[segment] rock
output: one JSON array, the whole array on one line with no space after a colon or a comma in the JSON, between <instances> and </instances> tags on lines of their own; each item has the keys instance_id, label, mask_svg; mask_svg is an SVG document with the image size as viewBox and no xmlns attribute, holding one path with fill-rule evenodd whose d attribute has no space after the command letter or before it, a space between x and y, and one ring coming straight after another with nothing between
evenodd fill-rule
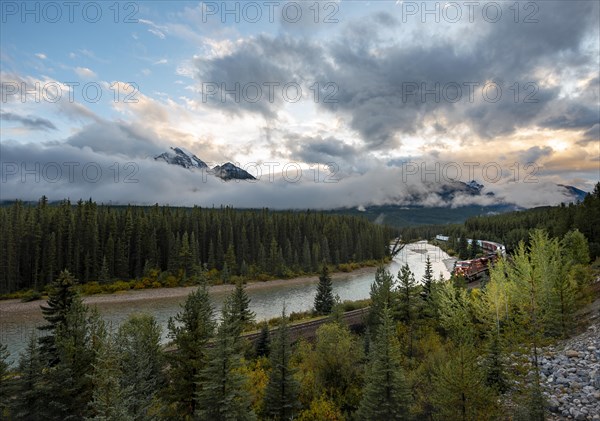
<instances>
[{"instance_id":1,"label":"rock","mask_svg":"<svg viewBox=\"0 0 600 421\"><path fill-rule=\"evenodd\" d=\"M579 356L579 352L574 350L567 350L564 355L570 358L578 358Z\"/></svg>"},{"instance_id":2,"label":"rock","mask_svg":"<svg viewBox=\"0 0 600 421\"><path fill-rule=\"evenodd\" d=\"M550 412L557 413L559 412L559 408L560 406L559 402L554 399L551 399L548 404L548 408Z\"/></svg>"}]
</instances>

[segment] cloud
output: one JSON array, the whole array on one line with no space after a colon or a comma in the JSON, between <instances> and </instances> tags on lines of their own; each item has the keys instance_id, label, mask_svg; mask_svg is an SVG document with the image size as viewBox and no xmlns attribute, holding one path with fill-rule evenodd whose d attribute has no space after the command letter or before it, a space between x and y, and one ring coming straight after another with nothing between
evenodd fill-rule
<instances>
[{"instance_id":1,"label":"cloud","mask_svg":"<svg viewBox=\"0 0 600 421\"><path fill-rule=\"evenodd\" d=\"M320 101L317 106L347 120L351 129L355 130L370 151L381 151L404 146L409 138L420 135L431 126L442 127L444 132L462 132L469 138L465 142L483 141L513 134L521 129L533 126L583 130L594 126L592 111L597 109L597 100L590 95L573 100L563 96L562 87L570 76L560 70L567 67L575 74L598 64L593 55L583 53L584 40L596 30L598 5L590 2L544 2L539 5L538 23L528 25L505 17L493 25L481 20L465 28L467 36L439 36L440 25L435 25L437 32L430 32L430 26L423 25L421 36L414 40L408 35L398 33L399 22L395 15L383 12L343 21L336 34L318 42L308 37L292 37L292 24L285 26L286 32L275 37L265 34L247 38L232 44L220 54L195 57L197 81L220 84L216 94L208 97L207 105L233 115L256 114L277 122L281 117L284 101L223 101L223 88L231 89L237 84L276 82L283 84L290 80L302 84L333 82L336 87L335 102ZM558 83L549 85L544 78L549 72L559 75ZM511 10L503 4L503 13L510 16ZM417 22L414 29L421 30ZM448 23L448 30L455 29Z\"/></svg>"},{"instance_id":2,"label":"cloud","mask_svg":"<svg viewBox=\"0 0 600 421\"><path fill-rule=\"evenodd\" d=\"M30 130L40 130L42 131L57 130L56 126L49 120L43 118L31 116L23 116L8 112L1 111L0 114L0 120L11 122L16 122L22 124L26 128Z\"/></svg>"},{"instance_id":3,"label":"cloud","mask_svg":"<svg viewBox=\"0 0 600 421\"><path fill-rule=\"evenodd\" d=\"M34 55L40 59L44 60L48 58L47 57L46 54L42 53L37 53Z\"/></svg>"},{"instance_id":4,"label":"cloud","mask_svg":"<svg viewBox=\"0 0 600 421\"><path fill-rule=\"evenodd\" d=\"M34 200L45 194L53 201L67 197L73 200L92 197L99 202L124 204L128 203L213 206L228 205L244 208L268 207L278 209L324 209L385 204L435 206L463 206L468 204L491 205L502 199L523 206L534 206L559 203L568 199L563 189L550 182L525 183L501 182L491 184L486 188L496 192L496 196L471 196L459 190L448 196L448 187L453 181L431 182L421 173L408 174L403 168L378 166L363 174L356 174L338 179L334 177L315 178L312 169L287 171L287 179L281 174L260 173L258 182L223 182L217 178L198 171L193 171L147 158L135 158L96 149L72 141L66 144L22 144L7 142L0 145L3 165L7 179L3 181L2 200L17 198ZM131 140L137 136L122 127L108 134ZM24 181L18 171L22 167L38 169L38 178L31 174Z\"/></svg>"},{"instance_id":5,"label":"cloud","mask_svg":"<svg viewBox=\"0 0 600 421\"><path fill-rule=\"evenodd\" d=\"M168 30L167 27L155 24L153 21L145 19L138 19L138 22L142 24L150 26L148 30L148 32L152 33L152 34L161 39L165 39L166 37L165 33L169 31Z\"/></svg>"},{"instance_id":6,"label":"cloud","mask_svg":"<svg viewBox=\"0 0 600 421\"><path fill-rule=\"evenodd\" d=\"M97 76L95 72L90 69L86 67L76 67L74 70L75 72L80 78L85 79L92 79L97 78Z\"/></svg>"}]
</instances>

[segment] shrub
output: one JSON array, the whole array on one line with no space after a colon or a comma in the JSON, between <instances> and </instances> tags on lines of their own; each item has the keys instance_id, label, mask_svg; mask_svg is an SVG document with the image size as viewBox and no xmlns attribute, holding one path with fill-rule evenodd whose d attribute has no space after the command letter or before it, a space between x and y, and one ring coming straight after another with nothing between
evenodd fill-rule
<instances>
[{"instance_id":1,"label":"shrub","mask_svg":"<svg viewBox=\"0 0 600 421\"><path fill-rule=\"evenodd\" d=\"M22 294L21 299L22 302L28 302L37 300L41 298L42 294L38 291L32 290L28 290Z\"/></svg>"},{"instance_id":2,"label":"shrub","mask_svg":"<svg viewBox=\"0 0 600 421\"><path fill-rule=\"evenodd\" d=\"M81 290L82 294L87 295L101 294L104 290L102 286L97 282L90 282L81 286Z\"/></svg>"}]
</instances>

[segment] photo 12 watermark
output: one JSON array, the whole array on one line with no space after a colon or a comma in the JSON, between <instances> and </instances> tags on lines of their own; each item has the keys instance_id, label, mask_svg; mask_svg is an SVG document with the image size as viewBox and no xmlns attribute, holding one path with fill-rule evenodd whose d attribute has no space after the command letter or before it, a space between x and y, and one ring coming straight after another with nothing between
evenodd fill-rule
<instances>
[{"instance_id":1,"label":"photo 12 watermark","mask_svg":"<svg viewBox=\"0 0 600 421\"><path fill-rule=\"evenodd\" d=\"M80 182L91 183L99 183L105 181L116 183L134 184L139 183L138 174L140 170L137 162L127 162L123 163L115 162L108 165L104 165L97 162L78 162L74 161L58 162L0 162L0 183L12 182L29 183L76 183Z\"/></svg>"},{"instance_id":2,"label":"photo 12 watermark","mask_svg":"<svg viewBox=\"0 0 600 421\"><path fill-rule=\"evenodd\" d=\"M454 1L445 2L431 1L402 1L400 4L401 22L405 24L412 21L423 23L474 23L478 21L489 23L497 23L504 19L515 23L534 24L539 22L539 6L537 2L529 1L525 2L517 1L498 2L462 1L458 2Z\"/></svg>"},{"instance_id":3,"label":"photo 12 watermark","mask_svg":"<svg viewBox=\"0 0 600 421\"><path fill-rule=\"evenodd\" d=\"M64 99L71 103L78 102L95 103L99 102L102 98L111 98L114 103L136 103L140 100L136 97L139 92L139 86L134 82L114 82L109 84L104 82L88 82L84 83L67 81L67 82L52 81L43 83L38 81L33 83L8 81L9 82L1 82L0 93L0 99L1 103L16 102L27 103L31 102L36 103L56 103Z\"/></svg>"},{"instance_id":4,"label":"photo 12 watermark","mask_svg":"<svg viewBox=\"0 0 600 421\"><path fill-rule=\"evenodd\" d=\"M202 23L218 22L223 23L248 23L252 24L259 23L269 23L282 22L288 24L294 24L308 21L314 23L332 24L339 23L339 3L335 1L264 1L260 2L252 1L225 1L217 2L209 1L201 3L201 17Z\"/></svg>"},{"instance_id":5,"label":"photo 12 watermark","mask_svg":"<svg viewBox=\"0 0 600 421\"><path fill-rule=\"evenodd\" d=\"M273 103L280 100L289 103L295 103L304 98L311 98L316 103L337 103L338 100L336 96L339 90L338 84L331 82L314 82L303 89L302 85L294 81L286 82L261 82L263 83L252 82L242 83L236 82L232 84L223 82L202 82L201 87L201 93L202 103L216 102L225 103L257 103L261 101L265 101L269 103Z\"/></svg>"},{"instance_id":6,"label":"photo 12 watermark","mask_svg":"<svg viewBox=\"0 0 600 421\"><path fill-rule=\"evenodd\" d=\"M482 180L488 184L494 184L501 181L520 182L530 184L539 182L538 176L541 166L534 162L521 163L515 162L504 168L500 163L492 161L488 162L478 162L472 161L458 162L454 161L448 162L414 161L406 161L399 165L402 183L406 183L417 177L421 182L450 183L460 180Z\"/></svg>"},{"instance_id":7,"label":"photo 12 watermark","mask_svg":"<svg viewBox=\"0 0 600 421\"><path fill-rule=\"evenodd\" d=\"M139 3L129 1L125 2L113 1L99 2L87 1L3 1L0 4L0 21L4 24L12 22L17 22L22 24L33 23L37 24L42 23L54 24L59 23L87 23L94 24L103 21L110 21L117 23L138 24Z\"/></svg>"}]
</instances>

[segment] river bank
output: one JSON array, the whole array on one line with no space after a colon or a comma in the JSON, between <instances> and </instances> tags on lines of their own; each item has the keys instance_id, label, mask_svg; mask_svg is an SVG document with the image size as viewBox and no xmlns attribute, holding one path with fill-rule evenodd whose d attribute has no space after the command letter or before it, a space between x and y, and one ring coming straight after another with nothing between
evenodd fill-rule
<instances>
[{"instance_id":1,"label":"river bank","mask_svg":"<svg viewBox=\"0 0 600 421\"><path fill-rule=\"evenodd\" d=\"M108 294L88 295L83 298L86 304L97 309L110 328L115 329L133 313L146 313L154 316L162 331L163 341L167 342L168 324L169 319L178 313L188 294L197 287L184 287L126 290ZM280 316L284 305L288 314L310 311L313 306L318 274L294 278L252 282L247 284L247 292L250 299L250 310L256 313L256 321L267 320ZM38 334L36 328L44 323L40 306L45 304L45 300L22 302L18 299L0 300L0 343L7 344L10 355L9 361L13 362L24 349L32 334ZM417 282L422 281L426 258L430 258L436 279L440 274L446 278L450 276L446 262L449 256L437 247L425 242L419 242L406 245L385 267L395 276L403 265L407 264L414 273ZM352 301L368 298L377 267L363 267L353 271L333 273L333 292L343 301L347 300ZM209 287L209 294L216 315L219 314L223 302L234 285L217 285Z\"/></svg>"},{"instance_id":2,"label":"river bank","mask_svg":"<svg viewBox=\"0 0 600 421\"><path fill-rule=\"evenodd\" d=\"M110 294L98 294L83 297L84 303L89 305L106 304L133 303L139 301L162 299L174 299L186 297L193 291L197 289L197 286L189 286L185 287L160 288L120 291ZM278 279L266 281L253 281L246 284L246 288L248 292L280 287L290 287L318 282L318 274L287 279ZM45 299L27 302L23 302L18 299L0 300L0 315L7 316L11 313L38 311L40 306L46 303ZM331 274L333 281L344 279L350 275L357 276L375 274L376 267L363 267L349 272L337 272ZM230 284L209 286L209 294L224 294L233 290L236 285Z\"/></svg>"}]
</instances>

